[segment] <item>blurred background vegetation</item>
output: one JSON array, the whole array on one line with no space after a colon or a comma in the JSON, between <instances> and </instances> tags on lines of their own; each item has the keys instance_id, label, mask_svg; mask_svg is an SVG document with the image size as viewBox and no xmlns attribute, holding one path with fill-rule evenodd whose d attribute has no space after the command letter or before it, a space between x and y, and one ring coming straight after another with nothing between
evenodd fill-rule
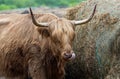
<instances>
[{"instance_id":1,"label":"blurred background vegetation","mask_svg":"<svg viewBox=\"0 0 120 79\"><path fill-rule=\"evenodd\" d=\"M17 9L15 8L23 8L32 6L37 7L41 6L56 7L66 7L73 6L80 3L81 2L86 0L0 0L0 10Z\"/></svg>"}]
</instances>

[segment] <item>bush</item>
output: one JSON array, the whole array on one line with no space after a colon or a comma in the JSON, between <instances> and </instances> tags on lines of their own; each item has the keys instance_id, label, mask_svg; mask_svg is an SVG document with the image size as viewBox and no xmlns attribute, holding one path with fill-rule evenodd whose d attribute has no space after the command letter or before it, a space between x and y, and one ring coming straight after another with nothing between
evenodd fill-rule
<instances>
[{"instance_id":1,"label":"bush","mask_svg":"<svg viewBox=\"0 0 120 79\"><path fill-rule=\"evenodd\" d=\"M8 9L21 8L33 6L43 6L41 5L52 7L64 7L73 6L81 2L82 1L86 1L84 0L0 0L0 10L2 10L6 9L4 10Z\"/></svg>"},{"instance_id":2,"label":"bush","mask_svg":"<svg viewBox=\"0 0 120 79\"><path fill-rule=\"evenodd\" d=\"M17 8L15 5L9 5L1 4L0 6L0 10L5 10Z\"/></svg>"}]
</instances>

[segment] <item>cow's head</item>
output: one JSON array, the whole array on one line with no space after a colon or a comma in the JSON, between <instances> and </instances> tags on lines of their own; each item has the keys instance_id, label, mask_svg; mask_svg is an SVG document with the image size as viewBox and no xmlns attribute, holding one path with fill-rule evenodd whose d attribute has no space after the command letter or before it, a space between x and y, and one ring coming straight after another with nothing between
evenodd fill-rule
<instances>
[{"instance_id":1,"label":"cow's head","mask_svg":"<svg viewBox=\"0 0 120 79\"><path fill-rule=\"evenodd\" d=\"M47 23L38 23L35 19L31 9L30 7L30 11L32 18L33 23L39 28L41 28L39 29L43 31L41 32L45 32L42 34L46 37L49 37L50 41L55 45L52 47L56 47L53 49L57 49L59 52L59 54L55 52L54 51L54 55L60 55L61 58L65 60L75 59L73 58L75 58L75 54L73 50L72 49L72 42L74 39L75 35L75 31L74 29L76 25L84 24L85 23L89 22L92 18L94 14L96 9L96 4L95 6L92 13L87 19L79 21L74 21L68 20L64 18L59 18L51 21Z\"/></svg>"}]
</instances>

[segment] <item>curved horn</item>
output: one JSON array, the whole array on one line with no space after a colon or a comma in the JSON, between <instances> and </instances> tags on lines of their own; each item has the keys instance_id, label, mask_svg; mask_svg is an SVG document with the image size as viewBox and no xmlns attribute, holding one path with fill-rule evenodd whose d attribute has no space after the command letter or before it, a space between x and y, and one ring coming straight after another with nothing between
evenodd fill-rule
<instances>
[{"instance_id":1,"label":"curved horn","mask_svg":"<svg viewBox=\"0 0 120 79\"><path fill-rule=\"evenodd\" d=\"M72 21L72 23L75 23L73 24L78 25L86 23L90 21L93 17L95 13L97 4L94 6L94 8L92 14L86 19L78 21Z\"/></svg>"},{"instance_id":2,"label":"curved horn","mask_svg":"<svg viewBox=\"0 0 120 79\"><path fill-rule=\"evenodd\" d=\"M36 21L31 8L29 8L32 19L33 24L34 24L39 27L48 27L48 23L39 23Z\"/></svg>"}]
</instances>

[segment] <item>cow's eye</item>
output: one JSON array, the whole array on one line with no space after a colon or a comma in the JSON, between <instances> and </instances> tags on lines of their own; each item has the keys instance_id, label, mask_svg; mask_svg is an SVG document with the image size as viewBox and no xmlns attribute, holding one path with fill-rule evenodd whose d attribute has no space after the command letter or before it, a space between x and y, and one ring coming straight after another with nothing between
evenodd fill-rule
<instances>
[{"instance_id":1,"label":"cow's eye","mask_svg":"<svg viewBox=\"0 0 120 79\"><path fill-rule=\"evenodd\" d=\"M55 38L51 39L57 44L61 43L59 42L61 41Z\"/></svg>"},{"instance_id":2,"label":"cow's eye","mask_svg":"<svg viewBox=\"0 0 120 79\"><path fill-rule=\"evenodd\" d=\"M56 40L56 43L59 44L61 43L60 40Z\"/></svg>"}]
</instances>

